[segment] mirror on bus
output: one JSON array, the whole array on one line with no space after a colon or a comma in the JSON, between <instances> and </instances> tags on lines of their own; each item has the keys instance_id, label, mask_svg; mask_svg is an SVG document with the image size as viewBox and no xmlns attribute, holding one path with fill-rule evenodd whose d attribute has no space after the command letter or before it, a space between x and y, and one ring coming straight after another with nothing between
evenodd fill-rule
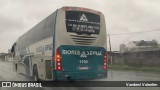
<instances>
[{"instance_id":1,"label":"mirror on bus","mask_svg":"<svg viewBox=\"0 0 160 90\"><path fill-rule=\"evenodd\" d=\"M15 42L12 46L11 51L11 53L14 53L15 52L15 48L16 44Z\"/></svg>"}]
</instances>

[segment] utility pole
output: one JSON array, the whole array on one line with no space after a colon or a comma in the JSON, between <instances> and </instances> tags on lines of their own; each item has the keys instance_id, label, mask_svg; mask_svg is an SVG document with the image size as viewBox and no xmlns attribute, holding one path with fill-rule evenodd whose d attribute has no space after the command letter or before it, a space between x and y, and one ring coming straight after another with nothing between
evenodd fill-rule
<instances>
[{"instance_id":1,"label":"utility pole","mask_svg":"<svg viewBox=\"0 0 160 90\"><path fill-rule=\"evenodd\" d=\"M110 53L112 50L111 49L111 45L110 36L108 33L109 41Z\"/></svg>"},{"instance_id":2,"label":"utility pole","mask_svg":"<svg viewBox=\"0 0 160 90\"><path fill-rule=\"evenodd\" d=\"M110 60L111 68L110 66L111 70L111 78L113 78L112 69L112 53L111 44L110 35L108 34L109 41L110 53Z\"/></svg>"},{"instance_id":3,"label":"utility pole","mask_svg":"<svg viewBox=\"0 0 160 90\"><path fill-rule=\"evenodd\" d=\"M108 33L109 41L110 53L110 58L111 56L110 60L111 58L111 66L112 64L112 53L111 44L110 35Z\"/></svg>"}]
</instances>

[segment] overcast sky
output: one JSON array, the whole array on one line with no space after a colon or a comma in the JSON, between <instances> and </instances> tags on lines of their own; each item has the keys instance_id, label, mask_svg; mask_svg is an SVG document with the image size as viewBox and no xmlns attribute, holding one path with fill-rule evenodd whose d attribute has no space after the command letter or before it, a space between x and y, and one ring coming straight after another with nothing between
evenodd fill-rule
<instances>
[{"instance_id":1,"label":"overcast sky","mask_svg":"<svg viewBox=\"0 0 160 90\"><path fill-rule=\"evenodd\" d=\"M100 11L105 15L107 32L110 34L114 34L125 33L134 32L145 31L149 30L160 29L160 0L0 0L0 52L8 52L8 49L10 49L12 45L16 40L16 39L46 17L57 9L63 6L77 6L89 8L94 9ZM159 41L160 41L160 34L159 36L160 31L155 31L153 32L143 33L139 34L121 35L111 35L111 41L113 50L118 50L119 46L119 44L123 43L127 43L128 41L139 40L150 40L155 39Z\"/></svg>"}]
</instances>

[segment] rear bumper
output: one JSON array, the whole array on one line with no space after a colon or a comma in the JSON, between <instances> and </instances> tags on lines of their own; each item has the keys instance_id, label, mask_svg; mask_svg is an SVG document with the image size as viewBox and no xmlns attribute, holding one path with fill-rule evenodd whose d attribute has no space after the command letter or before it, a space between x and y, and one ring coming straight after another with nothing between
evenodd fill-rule
<instances>
[{"instance_id":1,"label":"rear bumper","mask_svg":"<svg viewBox=\"0 0 160 90\"><path fill-rule=\"evenodd\" d=\"M91 80L96 79L107 78L107 71L100 71L96 72L90 71L82 71L74 72L70 72L56 71L55 74L55 79L58 80L63 80L61 81L66 80Z\"/></svg>"}]
</instances>

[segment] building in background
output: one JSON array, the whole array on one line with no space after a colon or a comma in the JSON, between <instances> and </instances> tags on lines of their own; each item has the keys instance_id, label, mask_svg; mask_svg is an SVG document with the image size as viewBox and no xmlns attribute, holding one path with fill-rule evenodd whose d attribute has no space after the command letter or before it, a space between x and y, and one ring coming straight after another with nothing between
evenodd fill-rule
<instances>
[{"instance_id":1,"label":"building in background","mask_svg":"<svg viewBox=\"0 0 160 90\"><path fill-rule=\"evenodd\" d=\"M0 53L0 61L5 61L5 57L6 53Z\"/></svg>"},{"instance_id":2,"label":"building in background","mask_svg":"<svg viewBox=\"0 0 160 90\"><path fill-rule=\"evenodd\" d=\"M121 44L120 47L120 53L122 53L128 50L127 49L127 48L125 44Z\"/></svg>"},{"instance_id":3,"label":"building in background","mask_svg":"<svg viewBox=\"0 0 160 90\"><path fill-rule=\"evenodd\" d=\"M126 44L127 45L123 44L120 45L120 49L121 53L128 52L132 52L147 51L152 51L159 50L160 48L157 41L153 39L152 41L146 41L142 40L138 41L131 41Z\"/></svg>"},{"instance_id":4,"label":"building in background","mask_svg":"<svg viewBox=\"0 0 160 90\"><path fill-rule=\"evenodd\" d=\"M10 49L9 48L8 53L0 53L0 62L3 61L3 62L12 61L13 60L13 56Z\"/></svg>"},{"instance_id":5,"label":"building in background","mask_svg":"<svg viewBox=\"0 0 160 90\"><path fill-rule=\"evenodd\" d=\"M160 66L160 44L155 40L148 41L142 40L138 41L131 41L126 44L121 44L120 47L120 54L118 55L114 55L113 53L113 63L116 64L130 65L137 66Z\"/></svg>"}]
</instances>

